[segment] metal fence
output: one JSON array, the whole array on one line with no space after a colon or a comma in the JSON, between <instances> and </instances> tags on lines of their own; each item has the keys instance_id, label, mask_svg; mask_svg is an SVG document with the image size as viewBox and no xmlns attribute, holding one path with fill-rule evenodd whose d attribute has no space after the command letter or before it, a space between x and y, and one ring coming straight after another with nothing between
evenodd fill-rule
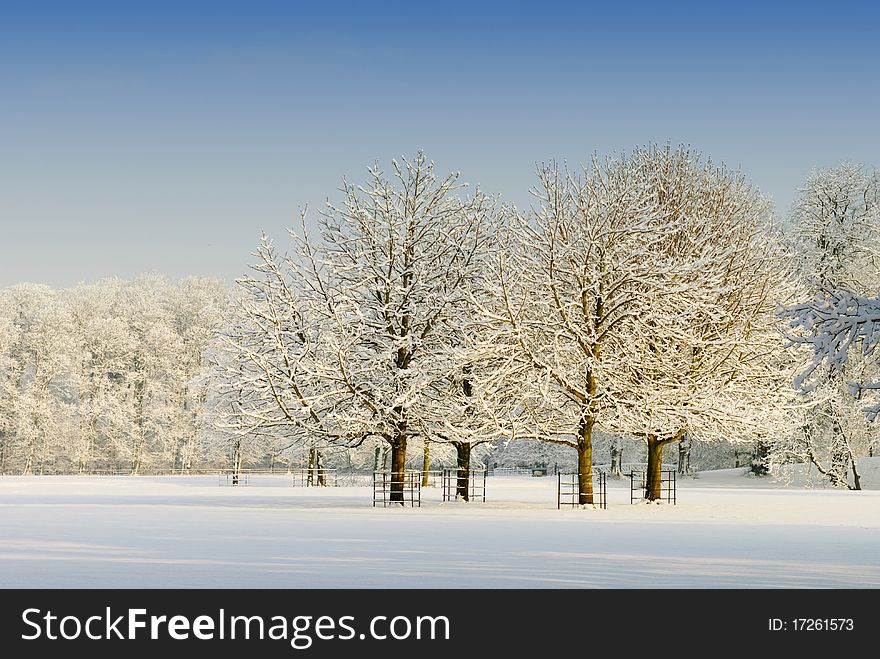
<instances>
[{"instance_id":1,"label":"metal fence","mask_svg":"<svg viewBox=\"0 0 880 659\"><path fill-rule=\"evenodd\" d=\"M533 473L531 468L517 467L496 467L488 470L488 476L500 477L509 476L529 476Z\"/></svg>"},{"instance_id":2,"label":"metal fence","mask_svg":"<svg viewBox=\"0 0 880 659\"><path fill-rule=\"evenodd\" d=\"M249 485L249 474L245 472L238 473L237 475L231 472L223 472L219 474L219 486L245 486Z\"/></svg>"},{"instance_id":3,"label":"metal fence","mask_svg":"<svg viewBox=\"0 0 880 659\"><path fill-rule=\"evenodd\" d=\"M443 470L430 470L426 472L421 471L422 485L424 487L436 487L442 484L442 478Z\"/></svg>"},{"instance_id":4,"label":"metal fence","mask_svg":"<svg viewBox=\"0 0 880 659\"><path fill-rule=\"evenodd\" d=\"M394 473L386 471L375 471L373 475L373 507L376 507L380 502L384 508L390 505L409 505L413 507L421 507L421 471L406 471L402 476L402 480L393 480ZM402 501L391 501L392 489L399 489L402 494ZM396 488L392 486L400 486Z\"/></svg>"},{"instance_id":5,"label":"metal fence","mask_svg":"<svg viewBox=\"0 0 880 659\"><path fill-rule=\"evenodd\" d=\"M591 505L589 504L580 504L580 488L579 483L580 473L558 473L557 478L557 508L560 509L565 506ZM594 469L592 473L593 477L593 500L592 505L607 510L607 475L605 471Z\"/></svg>"},{"instance_id":6,"label":"metal fence","mask_svg":"<svg viewBox=\"0 0 880 659\"><path fill-rule=\"evenodd\" d=\"M315 468L311 469L305 468L303 469L296 469L291 471L292 481L292 486L302 486L306 487L313 486L319 486L338 487L338 477L336 469Z\"/></svg>"},{"instance_id":7,"label":"metal fence","mask_svg":"<svg viewBox=\"0 0 880 659\"><path fill-rule=\"evenodd\" d=\"M468 501L476 501L485 502L486 482L487 471L484 469L473 469L468 471L467 485L468 493ZM448 468L443 470L442 475L442 502L451 501L458 498L458 487L461 470L454 468Z\"/></svg>"},{"instance_id":8,"label":"metal fence","mask_svg":"<svg viewBox=\"0 0 880 659\"><path fill-rule=\"evenodd\" d=\"M660 472L661 476L660 491L660 499L674 505L677 503L676 471L673 469L665 469ZM647 478L645 469L639 470L630 470L631 503L647 499Z\"/></svg>"}]
</instances>

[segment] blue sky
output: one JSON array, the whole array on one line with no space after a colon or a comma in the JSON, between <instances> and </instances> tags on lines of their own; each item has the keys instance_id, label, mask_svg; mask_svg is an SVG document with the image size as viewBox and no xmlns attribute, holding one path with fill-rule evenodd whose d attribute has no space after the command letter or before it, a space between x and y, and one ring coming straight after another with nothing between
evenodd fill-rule
<instances>
[{"instance_id":1,"label":"blue sky","mask_svg":"<svg viewBox=\"0 0 880 659\"><path fill-rule=\"evenodd\" d=\"M558 159L577 165L595 153L620 152L650 142L683 142L744 173L785 213L800 182L812 168L832 166L846 159L880 166L878 5L866 2L808 3L648 3L148 2L0 2L0 286L30 280L57 286L153 270L177 278L191 273L232 279L245 271L262 230L284 243L284 228L296 223L300 206L319 207L345 177L358 182L369 164L424 149L441 171L460 170L464 179L519 205L527 205L536 162Z\"/></svg>"}]
</instances>

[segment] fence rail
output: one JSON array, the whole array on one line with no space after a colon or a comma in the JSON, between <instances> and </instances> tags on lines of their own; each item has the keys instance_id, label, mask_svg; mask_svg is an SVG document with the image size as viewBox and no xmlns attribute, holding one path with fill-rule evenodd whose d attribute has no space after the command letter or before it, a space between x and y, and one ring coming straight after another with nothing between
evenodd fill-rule
<instances>
[{"instance_id":1,"label":"fence rail","mask_svg":"<svg viewBox=\"0 0 880 659\"><path fill-rule=\"evenodd\" d=\"M249 473L240 473L236 474L232 472L221 472L218 477L219 477L219 486L245 486L249 485Z\"/></svg>"},{"instance_id":2,"label":"fence rail","mask_svg":"<svg viewBox=\"0 0 880 659\"><path fill-rule=\"evenodd\" d=\"M422 484L423 487L437 487L438 485L442 485L442 479L443 469L438 470L430 470L426 472L424 471L421 472Z\"/></svg>"},{"instance_id":3,"label":"fence rail","mask_svg":"<svg viewBox=\"0 0 880 659\"><path fill-rule=\"evenodd\" d=\"M497 467L488 470L487 474L494 477L517 476L532 476L532 468L516 467L503 467L499 468Z\"/></svg>"},{"instance_id":4,"label":"fence rail","mask_svg":"<svg viewBox=\"0 0 880 659\"><path fill-rule=\"evenodd\" d=\"M214 467L212 468L168 469L139 468L136 472L129 468L101 469L93 469L80 472L76 470L41 470L24 474L18 470L14 471L8 470L0 471L0 476L19 476L23 475L34 476L187 476L220 475L234 472L230 467ZM286 466L276 468L243 468L238 471L242 474L283 475L292 473L292 469Z\"/></svg>"},{"instance_id":5,"label":"fence rail","mask_svg":"<svg viewBox=\"0 0 880 659\"><path fill-rule=\"evenodd\" d=\"M316 468L304 468L302 469L295 469L289 472L292 477L292 485L306 487L313 486L338 487L338 475L336 469Z\"/></svg>"}]
</instances>

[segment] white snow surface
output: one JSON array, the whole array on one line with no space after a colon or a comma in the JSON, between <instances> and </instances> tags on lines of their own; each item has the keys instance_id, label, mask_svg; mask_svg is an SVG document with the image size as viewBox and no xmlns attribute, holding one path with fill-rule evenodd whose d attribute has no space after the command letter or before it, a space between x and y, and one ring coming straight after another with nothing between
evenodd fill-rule
<instances>
[{"instance_id":1,"label":"white snow surface","mask_svg":"<svg viewBox=\"0 0 880 659\"><path fill-rule=\"evenodd\" d=\"M373 508L370 487L294 488L286 476L252 476L248 487L220 487L216 476L171 477L9 476L0 478L0 587L49 588L639 588L880 588L880 489L853 492L748 476L739 469L708 472L679 480L678 504L629 504L629 480L609 481L609 508L556 508L556 477L489 477L486 503L442 502L440 487L423 489L422 508ZM860 462L866 486L880 488L880 457Z\"/></svg>"}]
</instances>

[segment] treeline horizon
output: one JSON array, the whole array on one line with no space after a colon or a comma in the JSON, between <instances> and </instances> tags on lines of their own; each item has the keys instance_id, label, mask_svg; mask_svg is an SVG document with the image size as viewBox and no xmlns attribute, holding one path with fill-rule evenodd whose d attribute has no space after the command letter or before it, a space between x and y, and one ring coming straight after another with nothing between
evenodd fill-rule
<instances>
[{"instance_id":1,"label":"treeline horizon","mask_svg":"<svg viewBox=\"0 0 880 659\"><path fill-rule=\"evenodd\" d=\"M127 280L114 277L61 289L26 283L0 288L0 473L172 472L307 463L318 451L326 463L354 470L426 468L434 461L466 467L517 440L535 440L535 463L554 446L581 475L581 503L591 502L592 465L607 459L613 474L644 450L645 463L662 464L664 446L677 445L685 463L690 447L741 442L754 447L768 469L785 462L807 462L837 486L858 487L855 459L874 454L878 439L839 379L830 376L815 392L797 392L792 384L805 359L785 337L787 327L777 310L827 289L876 290L880 274L873 257L880 242L878 173L849 163L810 174L784 223L774 222L769 204L742 175L701 159L699 152L666 146L593 162L576 173L550 165L539 169L535 209L521 213L478 190L465 193L457 175L439 177L425 156L393 163L391 177L374 166L366 183L342 188L342 203L324 208L312 237L305 222L281 251L264 235L250 272L230 287L220 278L185 277L175 281L152 272Z\"/></svg>"}]
</instances>

